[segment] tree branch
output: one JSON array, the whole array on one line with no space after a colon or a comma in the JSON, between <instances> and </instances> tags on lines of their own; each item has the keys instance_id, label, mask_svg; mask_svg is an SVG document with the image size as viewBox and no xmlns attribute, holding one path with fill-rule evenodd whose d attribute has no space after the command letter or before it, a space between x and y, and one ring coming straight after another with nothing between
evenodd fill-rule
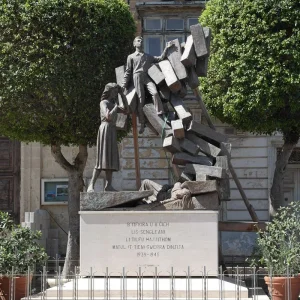
<instances>
[{"instance_id":1,"label":"tree branch","mask_svg":"<svg viewBox=\"0 0 300 300\"><path fill-rule=\"evenodd\" d=\"M51 153L57 163L64 169L68 172L71 172L74 168L66 159L63 155L61 151L61 145L51 144Z\"/></svg>"},{"instance_id":2,"label":"tree branch","mask_svg":"<svg viewBox=\"0 0 300 300\"><path fill-rule=\"evenodd\" d=\"M87 147L86 143L85 145L80 144L79 147L79 151L74 161L74 164L75 168L81 172L83 172L86 165L88 154Z\"/></svg>"}]
</instances>

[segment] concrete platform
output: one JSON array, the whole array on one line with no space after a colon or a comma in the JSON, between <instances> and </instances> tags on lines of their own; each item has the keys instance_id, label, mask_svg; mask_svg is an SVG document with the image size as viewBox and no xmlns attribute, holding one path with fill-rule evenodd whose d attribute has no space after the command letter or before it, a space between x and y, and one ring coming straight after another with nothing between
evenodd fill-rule
<instances>
[{"instance_id":1,"label":"concrete platform","mask_svg":"<svg viewBox=\"0 0 300 300\"><path fill-rule=\"evenodd\" d=\"M201 278L191 278L189 281L185 278L175 278L173 281L169 278L160 278L156 280L152 278L143 278L139 280L135 278L110 278L107 282L105 278L80 278L77 280L73 280L58 286L47 289L44 293L41 293L31 296L30 299L45 299L51 300L76 299L86 300L91 299L97 300L104 299L190 299L221 299L232 300L230 299L248 300L248 290L246 287L215 278L209 278L205 280ZM29 300L26 296L23 300ZM107 295L107 289L109 289L109 294Z\"/></svg>"}]
</instances>

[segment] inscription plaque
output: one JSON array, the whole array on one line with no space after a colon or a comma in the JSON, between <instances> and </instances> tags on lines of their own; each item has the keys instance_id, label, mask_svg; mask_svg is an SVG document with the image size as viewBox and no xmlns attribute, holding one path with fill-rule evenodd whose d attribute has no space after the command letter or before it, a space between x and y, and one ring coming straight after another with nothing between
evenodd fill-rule
<instances>
[{"instance_id":1,"label":"inscription plaque","mask_svg":"<svg viewBox=\"0 0 300 300\"><path fill-rule=\"evenodd\" d=\"M153 275L156 267L159 274L169 276L172 267L177 276L185 275L189 266L192 271L192 275L197 276L202 275L204 265L211 276L218 274L218 212L214 211L138 211L80 211L80 267L82 275L90 273L91 267L95 276L103 276L107 266L110 272L120 273L124 267L128 275L136 276L140 266L143 275Z\"/></svg>"}]
</instances>

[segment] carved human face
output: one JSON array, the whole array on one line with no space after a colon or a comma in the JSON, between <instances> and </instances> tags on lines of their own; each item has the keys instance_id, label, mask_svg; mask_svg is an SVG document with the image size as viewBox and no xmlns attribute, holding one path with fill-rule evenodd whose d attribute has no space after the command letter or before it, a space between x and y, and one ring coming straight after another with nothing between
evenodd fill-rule
<instances>
[{"instance_id":1,"label":"carved human face","mask_svg":"<svg viewBox=\"0 0 300 300\"><path fill-rule=\"evenodd\" d=\"M118 93L118 89L117 88L113 88L111 91L110 95L110 99L115 99L116 98Z\"/></svg>"},{"instance_id":2,"label":"carved human face","mask_svg":"<svg viewBox=\"0 0 300 300\"><path fill-rule=\"evenodd\" d=\"M136 39L135 37L134 43L133 43L136 48L141 49L143 48L143 41L142 37L137 37Z\"/></svg>"}]
</instances>

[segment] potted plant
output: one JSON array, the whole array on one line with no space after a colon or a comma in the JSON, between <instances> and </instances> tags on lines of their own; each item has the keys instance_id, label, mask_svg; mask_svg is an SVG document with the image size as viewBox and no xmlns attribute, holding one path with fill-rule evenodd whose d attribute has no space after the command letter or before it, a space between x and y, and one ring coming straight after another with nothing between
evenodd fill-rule
<instances>
[{"instance_id":1,"label":"potted plant","mask_svg":"<svg viewBox=\"0 0 300 300\"><path fill-rule=\"evenodd\" d=\"M14 224L8 213L0 212L0 299L6 299L4 300L12 299L10 293L12 280L14 280L14 286L15 300L19 300L26 295L26 288L29 280L31 281L32 277L32 273L35 267L35 266L44 264L48 258L46 252L37 242L41 237L41 231L33 231L28 228L24 228Z\"/></svg>"},{"instance_id":2,"label":"potted plant","mask_svg":"<svg viewBox=\"0 0 300 300\"><path fill-rule=\"evenodd\" d=\"M259 258L254 260L252 264L257 265L257 263L266 267L268 271L268 276L265 277L265 281L268 286L268 288L273 300L284 300L289 293L291 300L297 300L300 292L300 216L300 202L291 202L288 206L280 208L272 220L267 226L266 231L258 231L257 247Z\"/></svg>"}]
</instances>

